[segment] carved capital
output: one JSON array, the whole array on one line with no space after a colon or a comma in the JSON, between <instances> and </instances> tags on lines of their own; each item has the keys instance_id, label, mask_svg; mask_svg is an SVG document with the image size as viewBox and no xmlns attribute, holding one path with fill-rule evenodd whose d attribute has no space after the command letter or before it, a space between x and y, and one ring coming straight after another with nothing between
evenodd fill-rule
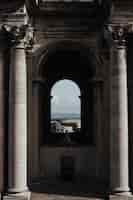
<instances>
[{"instance_id":1,"label":"carved capital","mask_svg":"<svg viewBox=\"0 0 133 200\"><path fill-rule=\"evenodd\" d=\"M3 25L2 26L3 35L4 33L8 39L9 40L11 44L15 44L20 43L23 39L24 41L24 39L26 32L26 25L21 26L21 27L7 25L5 24Z\"/></svg>"},{"instance_id":2,"label":"carved capital","mask_svg":"<svg viewBox=\"0 0 133 200\"><path fill-rule=\"evenodd\" d=\"M31 48L33 46L34 42L34 31L31 25L23 25L19 27L15 26L12 26L4 24L1 28L3 36L7 38L10 43L10 45L12 45L17 44L15 45L22 43L24 44L25 48Z\"/></svg>"},{"instance_id":3,"label":"carved capital","mask_svg":"<svg viewBox=\"0 0 133 200\"><path fill-rule=\"evenodd\" d=\"M109 24L105 26L107 27L106 28L111 36L112 40L118 45L120 46L124 46L126 42L126 38L128 33L129 33L131 29L131 25L129 24Z\"/></svg>"},{"instance_id":4,"label":"carved capital","mask_svg":"<svg viewBox=\"0 0 133 200\"><path fill-rule=\"evenodd\" d=\"M27 49L31 49L33 46L35 42L35 36L34 32L35 34L34 29L31 25L28 25L26 30L25 41L25 46Z\"/></svg>"}]
</instances>

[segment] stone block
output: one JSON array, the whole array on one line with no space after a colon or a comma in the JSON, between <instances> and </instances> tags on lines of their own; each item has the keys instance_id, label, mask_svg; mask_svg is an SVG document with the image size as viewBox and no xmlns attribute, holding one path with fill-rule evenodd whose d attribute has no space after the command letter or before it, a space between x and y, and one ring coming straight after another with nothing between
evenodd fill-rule
<instances>
[{"instance_id":1,"label":"stone block","mask_svg":"<svg viewBox=\"0 0 133 200\"><path fill-rule=\"evenodd\" d=\"M133 200L133 195L110 195L109 198L109 200Z\"/></svg>"},{"instance_id":2,"label":"stone block","mask_svg":"<svg viewBox=\"0 0 133 200\"><path fill-rule=\"evenodd\" d=\"M24 197L16 196L5 196L4 195L3 200L28 200Z\"/></svg>"},{"instance_id":3,"label":"stone block","mask_svg":"<svg viewBox=\"0 0 133 200\"><path fill-rule=\"evenodd\" d=\"M27 192L23 193L21 194L23 195L19 194L15 194L13 195L14 194L4 195L2 199L3 200L30 200L31 198L31 193L30 192Z\"/></svg>"}]
</instances>

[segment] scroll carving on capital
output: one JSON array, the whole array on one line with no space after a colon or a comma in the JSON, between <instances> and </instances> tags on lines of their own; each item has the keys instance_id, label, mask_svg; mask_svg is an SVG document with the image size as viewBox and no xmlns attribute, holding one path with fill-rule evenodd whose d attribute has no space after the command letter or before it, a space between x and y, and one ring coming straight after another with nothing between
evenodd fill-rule
<instances>
[{"instance_id":1,"label":"scroll carving on capital","mask_svg":"<svg viewBox=\"0 0 133 200\"><path fill-rule=\"evenodd\" d=\"M34 31L32 27L33 26L27 25L23 25L19 27L15 26L12 26L4 24L1 28L3 32L8 39L10 41L11 45L18 44L22 42L24 43L26 49L27 48L31 48L33 46L34 42Z\"/></svg>"},{"instance_id":2,"label":"scroll carving on capital","mask_svg":"<svg viewBox=\"0 0 133 200\"><path fill-rule=\"evenodd\" d=\"M10 40L11 43L16 43L22 40L23 40L23 39L25 36L25 26L18 27L16 26L12 26L4 24L3 26L2 24L2 29Z\"/></svg>"},{"instance_id":3,"label":"scroll carving on capital","mask_svg":"<svg viewBox=\"0 0 133 200\"><path fill-rule=\"evenodd\" d=\"M106 28L106 29L109 33L111 36L112 40L120 46L125 45L126 41L127 34L132 31L133 31L133 25L129 24L107 24L105 28Z\"/></svg>"},{"instance_id":4,"label":"scroll carving on capital","mask_svg":"<svg viewBox=\"0 0 133 200\"><path fill-rule=\"evenodd\" d=\"M28 48L32 48L35 42L35 33L33 28L30 24L29 26L28 24L26 33L25 38L25 47Z\"/></svg>"}]
</instances>

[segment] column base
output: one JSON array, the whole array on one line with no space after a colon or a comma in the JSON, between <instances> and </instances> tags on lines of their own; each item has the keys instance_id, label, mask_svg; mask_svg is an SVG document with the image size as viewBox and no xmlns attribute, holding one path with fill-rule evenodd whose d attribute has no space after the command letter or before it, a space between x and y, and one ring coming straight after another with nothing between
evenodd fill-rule
<instances>
[{"instance_id":1,"label":"column base","mask_svg":"<svg viewBox=\"0 0 133 200\"><path fill-rule=\"evenodd\" d=\"M4 195L3 196L2 200L30 200L31 198L31 192L29 191L24 191L26 192L18 193L8 193Z\"/></svg>"},{"instance_id":2,"label":"column base","mask_svg":"<svg viewBox=\"0 0 133 200\"><path fill-rule=\"evenodd\" d=\"M119 193L114 193L109 195L109 200L133 200L133 196L132 193L128 192L117 192Z\"/></svg>"},{"instance_id":3,"label":"column base","mask_svg":"<svg viewBox=\"0 0 133 200\"><path fill-rule=\"evenodd\" d=\"M25 193L29 191L28 188L29 187L23 187L22 189L14 188L8 188L7 191L9 194L14 194Z\"/></svg>"},{"instance_id":4,"label":"column base","mask_svg":"<svg viewBox=\"0 0 133 200\"><path fill-rule=\"evenodd\" d=\"M129 193L130 195L130 188L127 186L122 186L120 187L110 187L111 194L112 193L119 193L117 194L125 193Z\"/></svg>"}]
</instances>

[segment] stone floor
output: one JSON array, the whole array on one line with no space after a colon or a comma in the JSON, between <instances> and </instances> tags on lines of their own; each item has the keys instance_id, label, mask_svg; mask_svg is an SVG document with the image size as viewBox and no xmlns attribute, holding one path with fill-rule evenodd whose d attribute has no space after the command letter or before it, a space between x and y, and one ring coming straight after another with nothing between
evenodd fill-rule
<instances>
[{"instance_id":1,"label":"stone floor","mask_svg":"<svg viewBox=\"0 0 133 200\"><path fill-rule=\"evenodd\" d=\"M86 197L72 196L62 195L46 194L36 193L32 193L31 196L32 197L31 200L102 200L107 199L102 197L101 198L97 196L97 198L95 195L95 198L92 194L92 198L90 194L90 197Z\"/></svg>"},{"instance_id":2,"label":"stone floor","mask_svg":"<svg viewBox=\"0 0 133 200\"><path fill-rule=\"evenodd\" d=\"M31 198L32 196L31 200L106 200L108 199L106 193L104 192L108 190L107 189L106 186L98 182L93 183L93 181L90 181L90 183L87 182L82 180L83 181L74 181L70 182L58 181L46 181L48 180L38 181L36 179L36 181L32 183L31 188L32 191Z\"/></svg>"}]
</instances>

